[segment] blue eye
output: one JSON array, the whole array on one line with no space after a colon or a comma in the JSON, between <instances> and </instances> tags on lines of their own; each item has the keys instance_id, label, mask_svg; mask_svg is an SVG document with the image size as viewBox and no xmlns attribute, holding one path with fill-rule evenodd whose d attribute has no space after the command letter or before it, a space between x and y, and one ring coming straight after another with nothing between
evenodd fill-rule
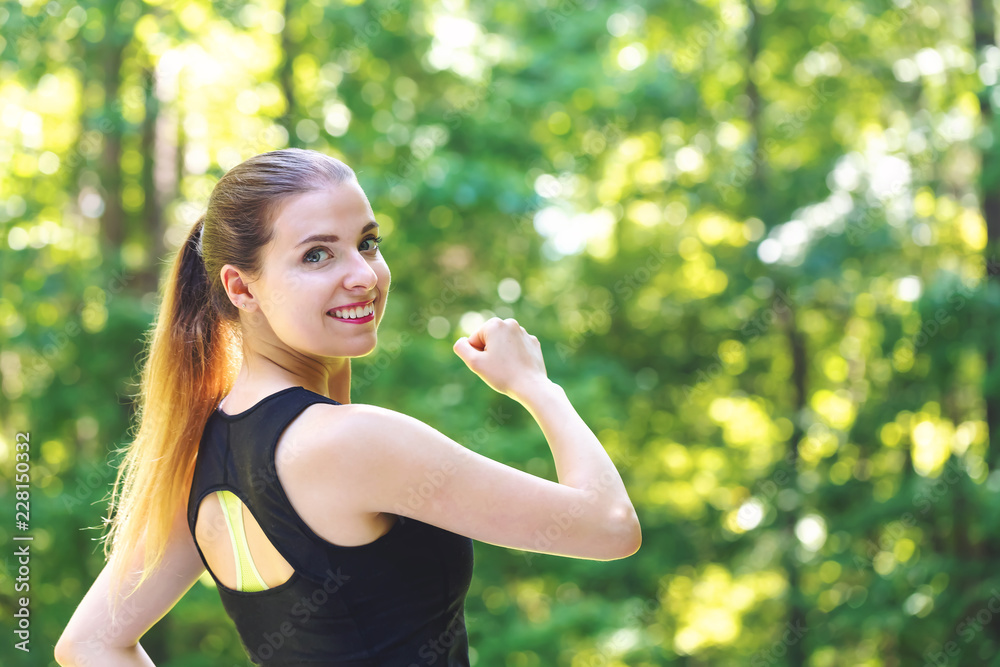
<instances>
[{"instance_id":1,"label":"blue eye","mask_svg":"<svg viewBox=\"0 0 1000 667\"><path fill-rule=\"evenodd\" d=\"M317 263L322 260L309 260L310 257L319 252L330 254L325 247L316 247L309 250L302 258L308 263ZM375 247L367 250L364 252L377 252L379 248L379 244L383 241L381 236L371 235L362 240L362 244L370 241L376 243Z\"/></svg>"},{"instance_id":2,"label":"blue eye","mask_svg":"<svg viewBox=\"0 0 1000 667\"><path fill-rule=\"evenodd\" d=\"M307 259L315 253L319 252L328 253L325 248L318 247L309 250L305 255L304 258L307 262L314 263L318 262L319 260L314 261Z\"/></svg>"},{"instance_id":3,"label":"blue eye","mask_svg":"<svg viewBox=\"0 0 1000 667\"><path fill-rule=\"evenodd\" d=\"M363 242L368 241L373 241L376 245L377 250L378 246L382 241L382 237L378 236L370 235L363 240Z\"/></svg>"}]
</instances>

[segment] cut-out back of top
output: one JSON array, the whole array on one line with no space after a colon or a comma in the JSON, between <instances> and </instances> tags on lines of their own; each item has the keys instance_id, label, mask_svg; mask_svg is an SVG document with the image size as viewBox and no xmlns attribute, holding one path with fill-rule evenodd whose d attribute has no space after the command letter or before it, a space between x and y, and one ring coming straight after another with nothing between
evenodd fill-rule
<instances>
[{"instance_id":1,"label":"cut-out back of top","mask_svg":"<svg viewBox=\"0 0 1000 667\"><path fill-rule=\"evenodd\" d=\"M246 592L260 591L269 588L257 569L252 557L244 528L242 503L236 495L226 490L217 490L216 494L220 501L229 531L232 547L235 553L236 580L234 589Z\"/></svg>"},{"instance_id":2,"label":"cut-out back of top","mask_svg":"<svg viewBox=\"0 0 1000 667\"><path fill-rule=\"evenodd\" d=\"M204 554L208 568L221 584L233 590L249 593L267 590L285 583L294 572L292 566L278 553L242 500L234 493L226 489L219 489L204 496L199 506L195 527L195 539Z\"/></svg>"}]
</instances>

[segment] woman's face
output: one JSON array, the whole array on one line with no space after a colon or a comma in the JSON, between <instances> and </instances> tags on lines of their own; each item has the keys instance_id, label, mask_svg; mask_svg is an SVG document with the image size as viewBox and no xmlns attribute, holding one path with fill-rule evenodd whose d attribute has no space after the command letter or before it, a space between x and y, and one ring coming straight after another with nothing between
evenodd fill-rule
<instances>
[{"instance_id":1,"label":"woman's face","mask_svg":"<svg viewBox=\"0 0 1000 667\"><path fill-rule=\"evenodd\" d=\"M263 269L258 279L247 283L256 308L267 319L264 323L281 342L299 353L319 357L358 357L370 353L377 343L377 327L384 313L391 279L390 271L378 247L378 226L366 196L355 179L291 198L284 203L274 223L274 238L263 250Z\"/></svg>"}]
</instances>

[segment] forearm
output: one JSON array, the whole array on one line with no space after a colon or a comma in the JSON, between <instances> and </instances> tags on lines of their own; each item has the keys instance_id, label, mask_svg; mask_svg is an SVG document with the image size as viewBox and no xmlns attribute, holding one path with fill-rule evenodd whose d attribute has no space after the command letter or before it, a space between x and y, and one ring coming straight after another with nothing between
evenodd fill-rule
<instances>
[{"instance_id":1,"label":"forearm","mask_svg":"<svg viewBox=\"0 0 1000 667\"><path fill-rule=\"evenodd\" d=\"M630 509L631 503L621 477L602 444L573 407L562 387L549 380L529 386L519 394L517 399L538 423L551 449L556 468L558 483L587 491L589 500L599 501L603 507Z\"/></svg>"}]
</instances>

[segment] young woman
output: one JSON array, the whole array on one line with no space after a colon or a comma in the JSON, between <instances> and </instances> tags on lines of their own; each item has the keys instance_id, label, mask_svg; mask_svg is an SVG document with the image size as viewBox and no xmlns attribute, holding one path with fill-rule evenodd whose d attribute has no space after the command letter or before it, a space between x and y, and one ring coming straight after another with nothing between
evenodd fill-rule
<instances>
[{"instance_id":1,"label":"young woman","mask_svg":"<svg viewBox=\"0 0 1000 667\"><path fill-rule=\"evenodd\" d=\"M528 474L471 451L423 422L393 411L350 401L351 359L372 353L390 289L390 271L380 251L377 221L352 169L340 161L312 150L286 149L258 155L230 170L213 189L207 210L175 257L143 368L136 437L128 449L112 493L110 526L105 544L107 564L78 607L54 649L59 665L151 665L138 639L178 601L207 568L252 662L277 667L310 666L371 667L469 664L463 605L473 566L472 540L530 551L603 561L628 557L641 546L640 526L624 485L611 459L557 384L548 379L538 341L513 319L494 318L454 344L454 351L489 387L521 403L538 423L553 453L559 483Z\"/></svg>"}]
</instances>

